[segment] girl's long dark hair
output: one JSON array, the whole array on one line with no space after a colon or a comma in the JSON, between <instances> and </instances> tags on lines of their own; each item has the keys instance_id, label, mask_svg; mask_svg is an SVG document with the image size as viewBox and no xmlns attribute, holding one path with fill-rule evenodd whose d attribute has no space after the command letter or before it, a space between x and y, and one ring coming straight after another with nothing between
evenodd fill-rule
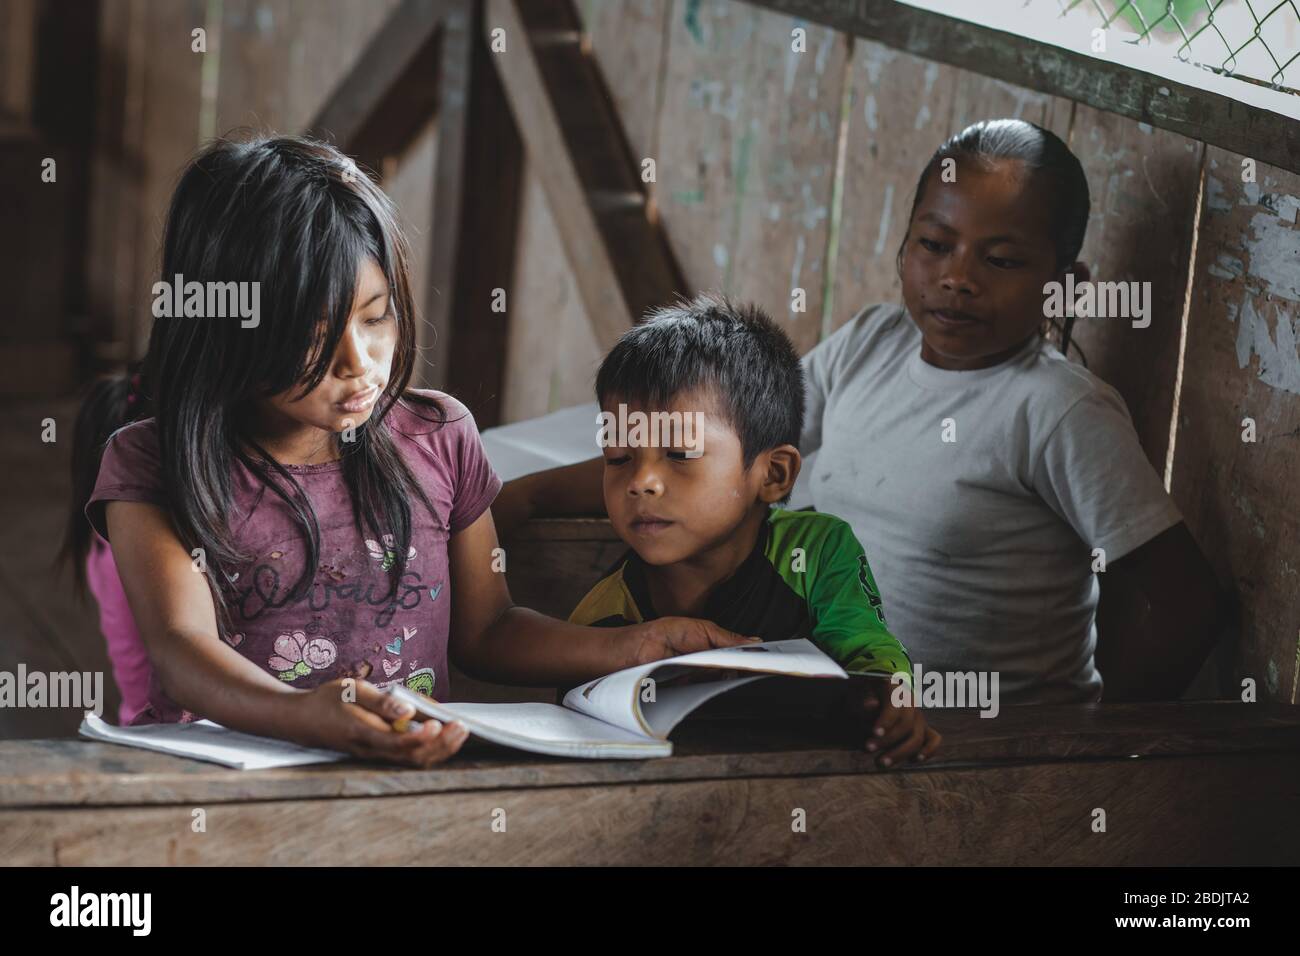
<instances>
[{"instance_id":1,"label":"girl's long dark hair","mask_svg":"<svg viewBox=\"0 0 1300 956\"><path fill-rule=\"evenodd\" d=\"M253 401L292 390L310 391L324 380L350 317L359 267L370 258L386 275L397 318L398 338L388 385L352 442L335 439L357 529L393 535L395 560L390 572L390 597L405 573L412 530L411 499L418 498L437 521L435 509L394 445L385 420L398 399L430 411L439 426L447 420L439 402L407 391L417 353L408 248L390 200L356 165L333 146L301 137L252 136L216 140L201 151L181 175L167 215L161 266L161 281L260 283L260 314L257 326L244 328L240 317L159 317L154 320L143 368L143 384L155 410L163 485L176 532L187 549L203 548L219 624L230 628L228 569L251 560L236 545L232 467L238 459L288 505L305 541L308 561L286 600L297 600L309 592L320 561L320 532L312 505L293 475L252 439L246 426Z\"/></svg>"},{"instance_id":2,"label":"girl's long dark hair","mask_svg":"<svg viewBox=\"0 0 1300 956\"><path fill-rule=\"evenodd\" d=\"M138 363L132 363L124 374L100 376L83 390L74 427L71 464L71 499L61 547L54 563L71 567L76 594L84 600L87 586L85 561L91 545L93 530L85 516L85 509L95 486L105 444L114 431L132 422L152 415L152 408L142 390Z\"/></svg>"}]
</instances>

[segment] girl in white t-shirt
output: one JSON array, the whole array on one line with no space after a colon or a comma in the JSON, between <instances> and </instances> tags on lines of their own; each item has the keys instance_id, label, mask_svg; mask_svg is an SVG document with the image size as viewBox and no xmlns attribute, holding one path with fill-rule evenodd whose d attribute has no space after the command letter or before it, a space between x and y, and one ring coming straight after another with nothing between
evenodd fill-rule
<instances>
[{"instance_id":1,"label":"girl in white t-shirt","mask_svg":"<svg viewBox=\"0 0 1300 956\"><path fill-rule=\"evenodd\" d=\"M809 404L800 452L816 456L804 476L812 505L847 520L868 552L891 624L921 672L966 673L1003 703L1097 701L1105 685L1106 700L1172 698L1186 689L1213 643L1227 607L1211 571L1141 448L1123 402L1113 389L1051 347L1040 333L1051 282L1088 283L1089 269L1077 260L1091 205L1085 174L1069 148L1050 131L1021 120L993 120L975 124L942 144L922 171L898 262L904 303L867 308L805 356ZM508 485L496 504L505 527L531 514L599 511L599 460L526 477Z\"/></svg>"}]
</instances>

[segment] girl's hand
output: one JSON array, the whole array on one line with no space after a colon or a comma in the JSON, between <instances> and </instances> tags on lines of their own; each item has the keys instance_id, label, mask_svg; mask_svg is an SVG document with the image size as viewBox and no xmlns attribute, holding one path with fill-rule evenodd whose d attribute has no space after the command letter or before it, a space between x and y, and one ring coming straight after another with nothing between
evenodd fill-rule
<instances>
[{"instance_id":1,"label":"girl's hand","mask_svg":"<svg viewBox=\"0 0 1300 956\"><path fill-rule=\"evenodd\" d=\"M942 736L927 724L919 709L913 706L895 704L892 692L893 685L886 679L872 679L857 682L845 699L845 708L848 718L868 724L866 746L867 750L878 754L877 765L887 768L908 761L926 761L933 757L942 742Z\"/></svg>"},{"instance_id":2,"label":"girl's hand","mask_svg":"<svg viewBox=\"0 0 1300 956\"><path fill-rule=\"evenodd\" d=\"M436 720L426 720L418 730L398 731L391 726L392 721L414 716L415 710L363 680L337 679L294 697L294 723L304 730L296 739L309 745L342 751L364 759L384 761L425 768L447 760L459 750L470 734L460 721L445 725Z\"/></svg>"},{"instance_id":3,"label":"girl's hand","mask_svg":"<svg viewBox=\"0 0 1300 956\"><path fill-rule=\"evenodd\" d=\"M704 620L682 617L666 617L625 628L628 652L628 663L624 666L635 666L689 653L724 647L761 643L761 638L744 637Z\"/></svg>"}]
</instances>

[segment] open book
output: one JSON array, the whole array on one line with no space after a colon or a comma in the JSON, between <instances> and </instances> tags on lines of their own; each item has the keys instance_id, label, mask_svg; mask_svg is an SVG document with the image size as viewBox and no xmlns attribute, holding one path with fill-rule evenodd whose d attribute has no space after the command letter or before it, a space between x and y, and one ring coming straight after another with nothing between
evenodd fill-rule
<instances>
[{"instance_id":1,"label":"open book","mask_svg":"<svg viewBox=\"0 0 1300 956\"><path fill-rule=\"evenodd\" d=\"M421 714L446 722L459 719L471 733L488 741L525 751L556 756L633 759L671 755L673 745L665 738L679 722L706 702L730 690L771 675L847 679L848 675L809 640L798 639L708 650L628 668L591 681L568 691L561 706L544 703L440 703L397 684L387 691L412 706ZM700 669L716 671L718 680L671 684L672 679L695 673Z\"/></svg>"}]
</instances>

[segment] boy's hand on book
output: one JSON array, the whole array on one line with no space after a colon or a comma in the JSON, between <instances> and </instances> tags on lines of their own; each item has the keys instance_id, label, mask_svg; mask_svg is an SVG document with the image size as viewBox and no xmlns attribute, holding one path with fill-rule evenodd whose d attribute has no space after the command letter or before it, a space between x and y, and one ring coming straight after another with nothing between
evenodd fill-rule
<instances>
[{"instance_id":1,"label":"boy's hand on book","mask_svg":"<svg viewBox=\"0 0 1300 956\"><path fill-rule=\"evenodd\" d=\"M634 666L690 653L718 648L762 642L760 638L752 638L739 635L704 620L682 617L665 617L626 628L629 652L627 666Z\"/></svg>"},{"instance_id":2,"label":"boy's hand on book","mask_svg":"<svg viewBox=\"0 0 1300 956\"><path fill-rule=\"evenodd\" d=\"M425 721L418 730L403 732L394 729L393 722L416 716L414 709L364 680L338 679L305 692L294 700L299 710L296 717L306 729L303 742L345 752L363 758L426 768L449 759L459 750L469 736L467 728L459 722L445 725L436 720Z\"/></svg>"},{"instance_id":3,"label":"boy's hand on book","mask_svg":"<svg viewBox=\"0 0 1300 956\"><path fill-rule=\"evenodd\" d=\"M869 679L855 682L844 699L844 704L850 718L866 726L866 750L877 754L877 765L888 768L907 761L924 761L933 758L943 739L936 729L929 727L919 708L895 702L892 683L885 679Z\"/></svg>"}]
</instances>

